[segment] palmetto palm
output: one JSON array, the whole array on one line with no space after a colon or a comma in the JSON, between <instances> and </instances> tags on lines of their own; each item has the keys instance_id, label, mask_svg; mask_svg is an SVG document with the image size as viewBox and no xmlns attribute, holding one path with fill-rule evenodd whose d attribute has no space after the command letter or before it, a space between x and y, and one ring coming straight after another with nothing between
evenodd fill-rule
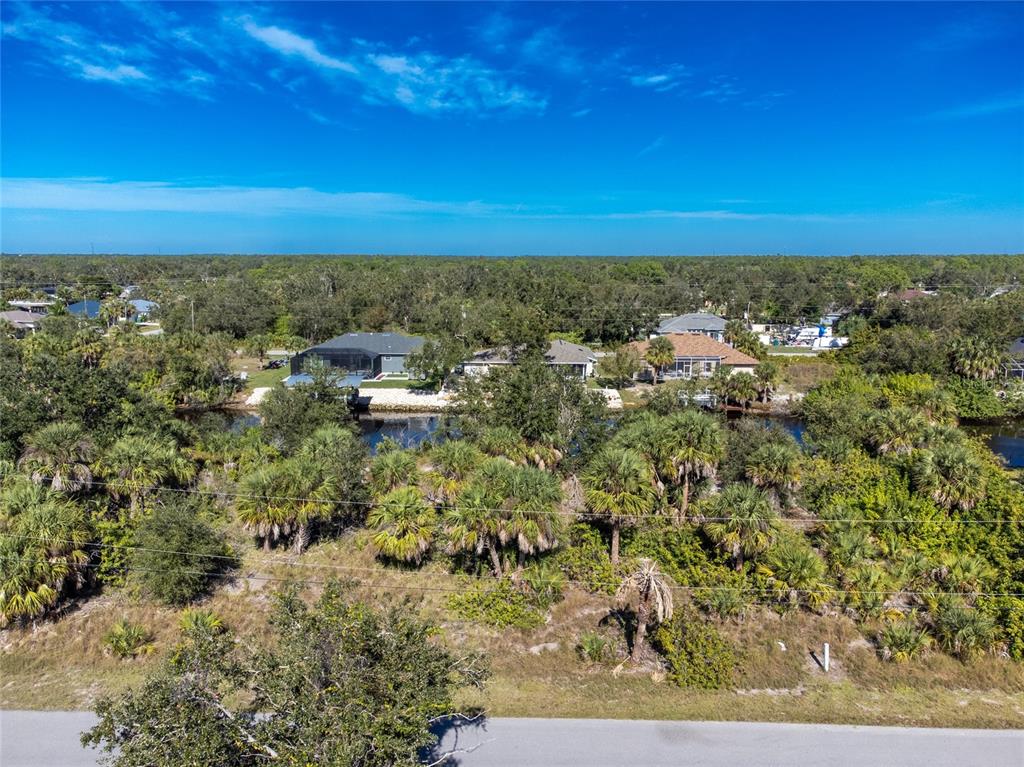
<instances>
[{"instance_id":1,"label":"palmetto palm","mask_svg":"<svg viewBox=\"0 0 1024 767\"><path fill-rule=\"evenodd\" d=\"M505 457L514 462L518 462L524 459L527 451L527 447L521 436L514 429L499 426L489 428L483 431L477 441L481 450L488 455L495 457Z\"/></svg>"},{"instance_id":2,"label":"palmetto palm","mask_svg":"<svg viewBox=\"0 0 1024 767\"><path fill-rule=\"evenodd\" d=\"M732 557L737 571L742 571L745 558L754 556L767 550L775 540L779 527L779 521L770 501L760 490L748 484L736 483L729 486L715 498L713 503L709 504L715 519L705 523L704 528L710 539Z\"/></svg>"},{"instance_id":3,"label":"palmetto palm","mask_svg":"<svg viewBox=\"0 0 1024 767\"><path fill-rule=\"evenodd\" d=\"M494 575L499 578L503 575L500 553L499 537L503 523L503 517L498 505L503 500L497 497L481 482L473 481L456 496L454 504L444 510L443 524L450 552L473 551L478 557L487 552Z\"/></svg>"},{"instance_id":4,"label":"palmetto palm","mask_svg":"<svg viewBox=\"0 0 1024 767\"><path fill-rule=\"evenodd\" d=\"M780 373L777 364L771 361L766 360L758 363L755 367L754 374L757 384L757 388L759 399L763 402L767 403L770 399L780 379Z\"/></svg>"},{"instance_id":5,"label":"palmetto palm","mask_svg":"<svg viewBox=\"0 0 1024 767\"><path fill-rule=\"evenodd\" d=\"M675 360L675 350L670 340L663 336L658 336L651 341L645 354L645 360L653 368L653 383L656 384L658 377L665 368L673 364Z\"/></svg>"},{"instance_id":6,"label":"palmetto palm","mask_svg":"<svg viewBox=\"0 0 1024 767\"><path fill-rule=\"evenodd\" d=\"M97 466L98 473L106 479L106 486L115 497L129 497L133 516L137 513L142 499L150 491L169 481L185 482L191 479L195 472L194 464L181 455L173 444L162 442L147 436L128 436L120 439L102 456Z\"/></svg>"},{"instance_id":7,"label":"palmetto palm","mask_svg":"<svg viewBox=\"0 0 1024 767\"><path fill-rule=\"evenodd\" d=\"M77 505L27 481L15 479L6 486L0 496L0 541L0 625L16 619L37 617L54 605L68 585L82 585L88 558L85 548L89 540L89 529L86 515Z\"/></svg>"},{"instance_id":8,"label":"palmetto palm","mask_svg":"<svg viewBox=\"0 0 1024 767\"><path fill-rule=\"evenodd\" d=\"M980 460L967 446L960 444L944 444L920 452L913 471L915 486L946 509L970 510L984 495L984 471Z\"/></svg>"},{"instance_id":9,"label":"palmetto palm","mask_svg":"<svg viewBox=\"0 0 1024 767\"><path fill-rule=\"evenodd\" d=\"M514 543L517 549L520 567L526 556L553 549L558 545L558 537L561 531L561 520L557 513L562 494L560 482L555 475L532 466L517 466L507 476L507 483L503 488L505 515L500 537L503 544Z\"/></svg>"},{"instance_id":10,"label":"palmetto palm","mask_svg":"<svg viewBox=\"0 0 1024 767\"><path fill-rule=\"evenodd\" d=\"M620 530L623 525L635 524L638 517L652 512L656 496L653 485L653 473L645 458L634 450L609 446L594 458L581 478L585 493L586 504L593 512L606 518L612 527L611 560L613 564L618 564Z\"/></svg>"},{"instance_id":11,"label":"palmetto palm","mask_svg":"<svg viewBox=\"0 0 1024 767\"><path fill-rule=\"evenodd\" d=\"M416 458L411 454L402 450L395 450L377 456L371 464L371 486L375 494L382 496L410 482L416 473Z\"/></svg>"},{"instance_id":12,"label":"palmetto palm","mask_svg":"<svg viewBox=\"0 0 1024 767\"><path fill-rule=\"evenodd\" d=\"M921 440L928 425L927 420L919 413L906 407L898 407L878 412L871 420L870 439L879 454L908 455Z\"/></svg>"},{"instance_id":13,"label":"palmetto palm","mask_svg":"<svg viewBox=\"0 0 1024 767\"><path fill-rule=\"evenodd\" d=\"M237 514L240 522L258 538L262 539L264 550L269 551L273 542L290 531L289 524L290 511L283 493L284 478L280 463L256 469L242 478L240 485L240 493L237 500Z\"/></svg>"},{"instance_id":14,"label":"palmetto palm","mask_svg":"<svg viewBox=\"0 0 1024 767\"><path fill-rule=\"evenodd\" d=\"M962 337L954 340L950 347L953 370L960 375L972 379L990 380L995 377L1005 356L998 346L986 340L974 337Z\"/></svg>"},{"instance_id":15,"label":"palmetto palm","mask_svg":"<svg viewBox=\"0 0 1024 767\"><path fill-rule=\"evenodd\" d=\"M462 440L444 442L432 450L430 458L435 468L428 474L428 480L440 501L447 502L456 496L474 470L480 465L484 457L482 452L470 442Z\"/></svg>"},{"instance_id":16,"label":"palmetto palm","mask_svg":"<svg viewBox=\"0 0 1024 767\"><path fill-rule=\"evenodd\" d=\"M764 564L759 566L759 570L769 577L776 593L787 598L791 604L805 603L812 607L817 608L826 603L831 595L831 590L824 582L826 570L825 563L817 553L808 546L788 541L773 548L769 553Z\"/></svg>"},{"instance_id":17,"label":"palmetto palm","mask_svg":"<svg viewBox=\"0 0 1024 767\"><path fill-rule=\"evenodd\" d=\"M429 549L436 531L437 515L434 507L429 504L419 489L412 487L402 487L392 491L379 500L369 514L368 525L376 530L372 541L380 553L389 558L418 563Z\"/></svg>"},{"instance_id":18,"label":"palmetto palm","mask_svg":"<svg viewBox=\"0 0 1024 767\"><path fill-rule=\"evenodd\" d=\"M690 410L668 416L659 432L658 453L661 473L672 477L673 482L682 486L682 500L680 516L685 518L690 500L691 483L703 479L713 479L724 451L722 432L718 422L710 415Z\"/></svg>"},{"instance_id":19,"label":"palmetto palm","mask_svg":"<svg viewBox=\"0 0 1024 767\"><path fill-rule=\"evenodd\" d=\"M72 493L90 489L93 477L89 464L95 453L93 444L88 438L79 424L59 420L31 434L26 441L26 448L19 463L22 469L30 474L33 481L39 483L48 482L51 488L58 492Z\"/></svg>"},{"instance_id":20,"label":"palmetto palm","mask_svg":"<svg viewBox=\"0 0 1024 767\"><path fill-rule=\"evenodd\" d=\"M294 529L294 548L296 553L301 553L309 543L311 535L310 528L315 521L329 519L335 508L338 489L335 475L328 471L310 455L300 454L282 463L280 470L280 485L287 526Z\"/></svg>"},{"instance_id":21,"label":"palmetto palm","mask_svg":"<svg viewBox=\"0 0 1024 767\"><path fill-rule=\"evenodd\" d=\"M777 442L767 442L752 453L748 459L745 469L747 478L756 486L769 491L782 504L788 501L792 493L799 489L801 481L801 458L798 450L793 446Z\"/></svg>"},{"instance_id":22,"label":"palmetto palm","mask_svg":"<svg viewBox=\"0 0 1024 767\"><path fill-rule=\"evenodd\" d=\"M650 559L641 559L634 570L625 577L617 592L618 599L635 612L637 621L631 656L634 661L639 660L647 630L650 624L656 625L671 620L674 610L671 580L661 572L656 563Z\"/></svg>"}]
</instances>

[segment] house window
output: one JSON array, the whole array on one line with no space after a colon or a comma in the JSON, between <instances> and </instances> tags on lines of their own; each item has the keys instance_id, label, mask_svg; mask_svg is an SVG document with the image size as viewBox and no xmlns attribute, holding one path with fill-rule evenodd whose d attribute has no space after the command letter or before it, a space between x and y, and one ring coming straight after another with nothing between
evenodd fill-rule
<instances>
[{"instance_id":1,"label":"house window","mask_svg":"<svg viewBox=\"0 0 1024 767\"><path fill-rule=\"evenodd\" d=\"M688 358L676 358L676 371L684 378L690 378L692 375L692 359Z\"/></svg>"},{"instance_id":2,"label":"house window","mask_svg":"<svg viewBox=\"0 0 1024 767\"><path fill-rule=\"evenodd\" d=\"M390 355L386 355L383 357L384 361L391 361L392 357Z\"/></svg>"},{"instance_id":3,"label":"house window","mask_svg":"<svg viewBox=\"0 0 1024 767\"><path fill-rule=\"evenodd\" d=\"M703 360L703 366L702 375L705 377L709 377L714 374L715 365L713 360Z\"/></svg>"}]
</instances>

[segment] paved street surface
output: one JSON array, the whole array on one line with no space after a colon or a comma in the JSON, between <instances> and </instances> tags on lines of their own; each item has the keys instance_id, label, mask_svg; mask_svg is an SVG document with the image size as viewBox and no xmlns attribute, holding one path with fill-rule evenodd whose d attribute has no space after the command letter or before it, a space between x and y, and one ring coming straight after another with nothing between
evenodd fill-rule
<instances>
[{"instance_id":1,"label":"paved street surface","mask_svg":"<svg viewBox=\"0 0 1024 767\"><path fill-rule=\"evenodd\" d=\"M625 764L647 767L750 767L759 766L844 767L848 765L918 767L1021 767L1024 763L1024 731L942 730L790 724L526 719L491 719L483 725L450 729L444 736L443 749L478 747L473 752L456 754L453 761L461 767L557 767L565 765L593 767L618 767ZM93 722L92 714L81 712L0 712L0 764L4 767L94 767L97 754L79 746L79 733Z\"/></svg>"}]
</instances>

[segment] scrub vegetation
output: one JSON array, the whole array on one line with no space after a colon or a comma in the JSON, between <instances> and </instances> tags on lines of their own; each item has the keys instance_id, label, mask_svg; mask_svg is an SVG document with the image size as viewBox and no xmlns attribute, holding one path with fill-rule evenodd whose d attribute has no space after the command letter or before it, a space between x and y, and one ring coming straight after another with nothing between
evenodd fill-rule
<instances>
[{"instance_id":1,"label":"scrub vegetation","mask_svg":"<svg viewBox=\"0 0 1024 767\"><path fill-rule=\"evenodd\" d=\"M115 280L146 285L161 305L163 336L141 336L128 325L53 315L28 337L0 334L0 613L3 622L2 705L65 708L96 704L102 720L90 739L121 749L117 764L157 763L164 732L195 721L194 758L249 765L280 749L287 720L289 759L359 764L371 752L401 764L432 743L426 721L447 714L740 718L997 726L1019 724L1024 678L1024 489L1019 476L961 428L962 420L1021 412L1021 390L1001 379L1005 348L1024 331L1024 294L1015 289L1024 260L1005 256L971 259L638 259L634 260L318 259L17 259L5 278L24 285L62 269L78 295L104 297ZM599 392L544 365L540 350L556 331L610 349L649 330L659 311L713 306L738 317L749 306L753 318L807 316L844 306L850 347L817 360L774 362L725 392L740 406L768 402L787 375L800 382L804 440L762 422L698 409L682 384L660 384L623 414L610 418ZM420 331L436 340L425 368L461 349L502 342L515 350L515 363L461 384L436 438L410 450L385 441L371 456L344 395L321 370L306 387L274 389L261 406L262 423L234 434L206 412L230 400L240 386L229 373L236 356L356 329ZM368 725L371 709L341 705L355 696L379 703L403 719ZM392 667L401 683L387 686L361 672L359 662ZM319 653L320 682L306 687L302 643ZM340 721L365 740L343 743L326 738L327 723ZM938 295L903 302L892 293L913 284L937 287ZM832 669L819 667L823 642L831 645ZM188 700L172 714L158 702Z\"/></svg>"}]
</instances>

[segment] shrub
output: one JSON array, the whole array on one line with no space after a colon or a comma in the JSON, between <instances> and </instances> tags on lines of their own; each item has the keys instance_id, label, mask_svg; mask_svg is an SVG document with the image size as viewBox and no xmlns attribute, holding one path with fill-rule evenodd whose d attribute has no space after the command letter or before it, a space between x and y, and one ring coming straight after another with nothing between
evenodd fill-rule
<instances>
[{"instance_id":1,"label":"shrub","mask_svg":"<svg viewBox=\"0 0 1024 767\"><path fill-rule=\"evenodd\" d=\"M138 655L151 653L155 648L150 642L151 637L148 631L140 624L133 623L123 617L115 623L103 638L103 642L112 653L122 659L132 658Z\"/></svg>"},{"instance_id":2,"label":"shrub","mask_svg":"<svg viewBox=\"0 0 1024 767\"><path fill-rule=\"evenodd\" d=\"M884 659L899 663L909 661L926 649L932 640L924 629L919 627L915 615L912 614L886 626L879 632L878 641Z\"/></svg>"},{"instance_id":3,"label":"shrub","mask_svg":"<svg viewBox=\"0 0 1024 767\"><path fill-rule=\"evenodd\" d=\"M728 641L722 637L712 624L705 622L692 613L678 615L671 621L659 627L654 635L654 646L665 658L669 666L669 676L679 687L693 687L705 689L720 689L731 682L735 664L733 649Z\"/></svg>"},{"instance_id":4,"label":"shrub","mask_svg":"<svg viewBox=\"0 0 1024 767\"><path fill-rule=\"evenodd\" d=\"M531 589L538 605L545 609L561 599L565 584L565 577L558 567L546 560L534 564L526 569L523 574L523 580Z\"/></svg>"},{"instance_id":5,"label":"shrub","mask_svg":"<svg viewBox=\"0 0 1024 767\"><path fill-rule=\"evenodd\" d=\"M132 557L137 579L143 590L161 602L174 605L185 604L207 590L213 577L233 563L222 537L200 518L197 505L177 497L158 502L152 514L141 522L135 536L135 550Z\"/></svg>"},{"instance_id":6,"label":"shrub","mask_svg":"<svg viewBox=\"0 0 1024 767\"><path fill-rule=\"evenodd\" d=\"M979 380L971 380L960 378L951 378L946 385L946 390L952 397L957 414L961 418L979 420L984 420L998 418L1006 415L1006 404L998 398L991 383Z\"/></svg>"},{"instance_id":7,"label":"shrub","mask_svg":"<svg viewBox=\"0 0 1024 767\"><path fill-rule=\"evenodd\" d=\"M980 656L991 647L995 639L995 624L991 617L977 609L954 603L939 605L933 615L934 628L940 644L945 650L963 661L968 662Z\"/></svg>"},{"instance_id":8,"label":"shrub","mask_svg":"<svg viewBox=\"0 0 1024 767\"><path fill-rule=\"evenodd\" d=\"M220 617L213 611L195 608L187 608L182 613L179 619L179 627L183 633L188 634L201 633L213 635L219 634L226 630Z\"/></svg>"},{"instance_id":9,"label":"shrub","mask_svg":"<svg viewBox=\"0 0 1024 767\"><path fill-rule=\"evenodd\" d=\"M461 619L479 622L497 628L513 627L523 629L531 629L543 624L545 619L526 594L519 590L506 578L491 586L475 582L466 592L452 595L447 600L448 607Z\"/></svg>"},{"instance_id":10,"label":"shrub","mask_svg":"<svg viewBox=\"0 0 1024 767\"><path fill-rule=\"evenodd\" d=\"M584 661L591 663L602 663L612 655L612 640L596 632L588 632L581 635L576 648L577 652Z\"/></svg>"},{"instance_id":11,"label":"shrub","mask_svg":"<svg viewBox=\"0 0 1024 767\"><path fill-rule=\"evenodd\" d=\"M583 523L575 523L569 533L569 545L556 553L553 559L568 579L578 583L591 593L611 595L615 593L618 585L610 559L608 548L597 529Z\"/></svg>"}]
</instances>

